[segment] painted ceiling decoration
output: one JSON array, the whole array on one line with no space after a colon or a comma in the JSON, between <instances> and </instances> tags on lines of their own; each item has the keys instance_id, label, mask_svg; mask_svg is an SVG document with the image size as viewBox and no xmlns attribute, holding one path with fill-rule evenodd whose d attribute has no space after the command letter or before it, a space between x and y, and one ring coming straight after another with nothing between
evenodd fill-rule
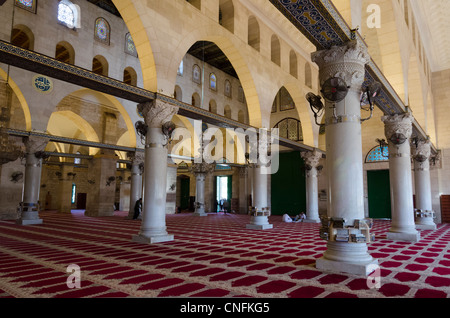
<instances>
[{"instance_id":1,"label":"painted ceiling decoration","mask_svg":"<svg viewBox=\"0 0 450 318\"><path fill-rule=\"evenodd\" d=\"M342 17L338 12L330 0L269 0L296 28L316 46L317 50L327 49L333 46L341 45L355 38L364 43L363 39L357 32L353 33ZM406 108L402 101L375 63L371 60L366 67L365 81L363 87L374 81L379 81L382 85L382 89L375 101L376 105L386 114L397 114L404 113ZM414 124L414 135L426 137L426 134L417 122Z\"/></svg>"}]
</instances>

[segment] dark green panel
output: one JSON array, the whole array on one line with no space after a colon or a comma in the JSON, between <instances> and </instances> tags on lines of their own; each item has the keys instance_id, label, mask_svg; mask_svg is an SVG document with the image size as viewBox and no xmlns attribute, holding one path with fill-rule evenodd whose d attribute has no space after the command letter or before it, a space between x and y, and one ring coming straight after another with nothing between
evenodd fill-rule
<instances>
[{"instance_id":1,"label":"dark green panel","mask_svg":"<svg viewBox=\"0 0 450 318\"><path fill-rule=\"evenodd\" d=\"M376 219L386 218L391 219L391 204L390 191L389 170L375 170L373 171L367 171L368 195L368 199L369 217Z\"/></svg>"},{"instance_id":2,"label":"dark green panel","mask_svg":"<svg viewBox=\"0 0 450 318\"><path fill-rule=\"evenodd\" d=\"M181 178L181 190L180 188L181 198L180 202L181 208L182 210L190 208L189 207L190 187L190 178Z\"/></svg>"},{"instance_id":3,"label":"dark green panel","mask_svg":"<svg viewBox=\"0 0 450 318\"><path fill-rule=\"evenodd\" d=\"M300 152L290 152L286 153L280 153L279 162L279 171L271 176L271 206L272 214L277 215L282 215L286 213L290 215L296 215L302 212L306 212L306 190L304 166L304 162L300 155Z\"/></svg>"}]
</instances>

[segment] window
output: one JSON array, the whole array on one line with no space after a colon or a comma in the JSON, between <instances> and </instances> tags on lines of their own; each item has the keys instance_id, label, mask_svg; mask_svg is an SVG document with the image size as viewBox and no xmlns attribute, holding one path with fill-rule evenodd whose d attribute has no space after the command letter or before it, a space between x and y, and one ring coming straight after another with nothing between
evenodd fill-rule
<instances>
[{"instance_id":1,"label":"window","mask_svg":"<svg viewBox=\"0 0 450 318\"><path fill-rule=\"evenodd\" d=\"M131 55L137 57L137 51L133 40L130 33L127 33L125 37L125 51L126 53Z\"/></svg>"},{"instance_id":2,"label":"window","mask_svg":"<svg viewBox=\"0 0 450 318\"><path fill-rule=\"evenodd\" d=\"M74 159L74 164L77 165L81 164L81 158L77 157ZM81 155L81 153L79 152L75 153L78 155Z\"/></svg>"},{"instance_id":3,"label":"window","mask_svg":"<svg viewBox=\"0 0 450 318\"><path fill-rule=\"evenodd\" d=\"M215 92L217 89L217 79L215 74L213 73L211 73L210 76L210 89L214 90Z\"/></svg>"},{"instance_id":4,"label":"window","mask_svg":"<svg viewBox=\"0 0 450 318\"><path fill-rule=\"evenodd\" d=\"M15 0L15 4L16 6L24 9L33 13L36 13L37 1L31 0Z\"/></svg>"},{"instance_id":5,"label":"window","mask_svg":"<svg viewBox=\"0 0 450 318\"><path fill-rule=\"evenodd\" d=\"M182 76L183 76L184 68L184 62L182 59L181 61L177 71L177 75Z\"/></svg>"},{"instance_id":6,"label":"window","mask_svg":"<svg viewBox=\"0 0 450 318\"><path fill-rule=\"evenodd\" d=\"M238 89L238 101L244 103L245 99L244 92L242 86L239 86Z\"/></svg>"},{"instance_id":7,"label":"window","mask_svg":"<svg viewBox=\"0 0 450 318\"><path fill-rule=\"evenodd\" d=\"M198 65L194 65L193 67L192 80L197 83L200 84L201 84L201 80L200 75L201 74L200 67Z\"/></svg>"},{"instance_id":8,"label":"window","mask_svg":"<svg viewBox=\"0 0 450 318\"><path fill-rule=\"evenodd\" d=\"M225 80L224 89L224 95L227 97L231 98L232 96L232 91L231 82L229 80Z\"/></svg>"},{"instance_id":9,"label":"window","mask_svg":"<svg viewBox=\"0 0 450 318\"><path fill-rule=\"evenodd\" d=\"M72 187L71 198L71 202L73 205L76 201L76 186L73 182Z\"/></svg>"},{"instance_id":10,"label":"window","mask_svg":"<svg viewBox=\"0 0 450 318\"><path fill-rule=\"evenodd\" d=\"M376 146L367 154L365 162L367 163L380 162L385 162L389 161L389 151L387 146L383 147L383 150L380 146Z\"/></svg>"},{"instance_id":11,"label":"window","mask_svg":"<svg viewBox=\"0 0 450 318\"><path fill-rule=\"evenodd\" d=\"M299 120L292 118L287 118L282 120L273 127L279 129L279 136L293 141L303 141L301 124Z\"/></svg>"},{"instance_id":12,"label":"window","mask_svg":"<svg viewBox=\"0 0 450 318\"><path fill-rule=\"evenodd\" d=\"M96 19L95 24L95 33L94 35L95 39L99 41L108 45L110 44L110 26L108 22L103 18L99 17L101 18Z\"/></svg>"},{"instance_id":13,"label":"window","mask_svg":"<svg viewBox=\"0 0 450 318\"><path fill-rule=\"evenodd\" d=\"M66 1L61 1L58 5L58 21L66 26L71 29L75 28L75 12L70 2Z\"/></svg>"}]
</instances>

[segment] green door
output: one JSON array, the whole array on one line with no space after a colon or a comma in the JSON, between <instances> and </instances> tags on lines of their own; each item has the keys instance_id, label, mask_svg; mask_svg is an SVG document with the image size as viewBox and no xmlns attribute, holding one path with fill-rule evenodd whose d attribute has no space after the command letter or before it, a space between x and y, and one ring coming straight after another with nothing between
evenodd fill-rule
<instances>
[{"instance_id":1,"label":"green door","mask_svg":"<svg viewBox=\"0 0 450 318\"><path fill-rule=\"evenodd\" d=\"M369 217L375 219L391 218L391 206L390 189L389 170L375 170L373 171L367 171L368 197Z\"/></svg>"},{"instance_id":2,"label":"green door","mask_svg":"<svg viewBox=\"0 0 450 318\"><path fill-rule=\"evenodd\" d=\"M180 206L181 210L184 210L189 209L190 189L190 178L181 178L181 187L180 191L181 195Z\"/></svg>"}]
</instances>

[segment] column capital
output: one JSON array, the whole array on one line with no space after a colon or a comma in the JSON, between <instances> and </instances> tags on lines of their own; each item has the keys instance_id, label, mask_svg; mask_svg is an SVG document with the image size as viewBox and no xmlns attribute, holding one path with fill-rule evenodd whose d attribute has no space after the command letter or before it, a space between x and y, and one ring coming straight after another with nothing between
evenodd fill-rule
<instances>
[{"instance_id":1,"label":"column capital","mask_svg":"<svg viewBox=\"0 0 450 318\"><path fill-rule=\"evenodd\" d=\"M309 166L316 169L319 164L320 160L322 157L322 153L318 152L317 150L313 150L312 152L303 152L302 151L301 156L305 162L305 165Z\"/></svg>"},{"instance_id":2,"label":"column capital","mask_svg":"<svg viewBox=\"0 0 450 318\"><path fill-rule=\"evenodd\" d=\"M25 150L27 154L35 154L44 151L50 139L48 137L42 136L28 136L23 138L23 142L25 146Z\"/></svg>"},{"instance_id":3,"label":"column capital","mask_svg":"<svg viewBox=\"0 0 450 318\"><path fill-rule=\"evenodd\" d=\"M364 66L370 61L370 56L367 47L361 42L356 40L352 40L340 46L333 46L329 49L322 50L311 53L311 58L313 62L317 63L320 69L320 82L321 86L327 79L334 77L342 78L350 86L360 86L364 82L365 74Z\"/></svg>"},{"instance_id":4,"label":"column capital","mask_svg":"<svg viewBox=\"0 0 450 318\"><path fill-rule=\"evenodd\" d=\"M149 128L159 128L163 126L167 122L171 121L172 117L179 111L179 107L165 102L160 100L155 99L151 101L139 104L137 106L138 111L143 115L145 123L147 124Z\"/></svg>"},{"instance_id":5,"label":"column capital","mask_svg":"<svg viewBox=\"0 0 450 318\"><path fill-rule=\"evenodd\" d=\"M197 163L194 162L189 168L188 167L189 172L193 173L194 175L199 174L209 174L215 171L215 163L209 164L205 162Z\"/></svg>"},{"instance_id":6,"label":"column capital","mask_svg":"<svg viewBox=\"0 0 450 318\"><path fill-rule=\"evenodd\" d=\"M412 147L412 151L413 157L414 160L421 163L424 162L430 158L431 154L431 144L430 140L421 140L417 142L417 147Z\"/></svg>"},{"instance_id":7,"label":"column capital","mask_svg":"<svg viewBox=\"0 0 450 318\"><path fill-rule=\"evenodd\" d=\"M412 123L414 119L410 113L406 113L404 114L387 115L382 117L382 121L384 122L385 126L385 135L387 139L397 145L402 144L411 137L412 133Z\"/></svg>"},{"instance_id":8,"label":"column capital","mask_svg":"<svg viewBox=\"0 0 450 318\"><path fill-rule=\"evenodd\" d=\"M131 164L138 164L138 165L144 162L145 158L145 156L144 152L140 152L136 151L134 152L128 152L127 155L128 159L133 163Z\"/></svg>"}]
</instances>

